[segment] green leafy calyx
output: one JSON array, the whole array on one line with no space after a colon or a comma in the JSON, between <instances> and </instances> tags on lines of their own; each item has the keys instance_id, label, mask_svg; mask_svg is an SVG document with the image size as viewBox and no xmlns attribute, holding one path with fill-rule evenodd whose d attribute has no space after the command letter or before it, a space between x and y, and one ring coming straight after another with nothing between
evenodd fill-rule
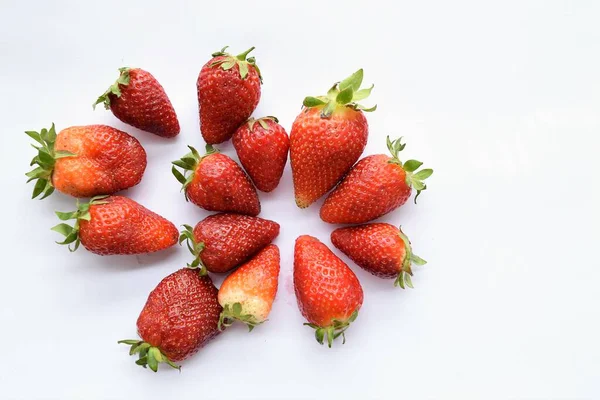
<instances>
[{"instance_id":1,"label":"green leafy calyx","mask_svg":"<svg viewBox=\"0 0 600 400\"><path fill-rule=\"evenodd\" d=\"M77 156L76 154L65 151L55 151L54 146L57 137L54 123L50 129L43 129L39 132L31 131L25 131L27 135L37 142L31 145L39 152L31 161L30 166L38 165L34 169L25 174L29 178L26 183L37 180L33 190L32 199L42 194L40 199L44 199L53 193L54 189L52 182L52 174L56 161L61 158Z\"/></svg>"},{"instance_id":2,"label":"green leafy calyx","mask_svg":"<svg viewBox=\"0 0 600 400\"><path fill-rule=\"evenodd\" d=\"M181 366L177 365L167 358L165 354L161 352L159 348L152 346L148 343L140 340L119 340L118 344L125 344L130 346L129 354L132 355L138 354L138 359L135 363L145 368L149 367L152 371L157 372L159 363L165 363L176 369L181 370Z\"/></svg>"},{"instance_id":3,"label":"green leafy calyx","mask_svg":"<svg viewBox=\"0 0 600 400\"><path fill-rule=\"evenodd\" d=\"M110 108L110 94L120 97L121 95L121 90L120 85L128 85L130 82L130 67L123 67L119 68L120 74L118 78L96 101L93 105L94 110L98 104L104 104L105 110Z\"/></svg>"},{"instance_id":4,"label":"green leafy calyx","mask_svg":"<svg viewBox=\"0 0 600 400\"><path fill-rule=\"evenodd\" d=\"M431 176L433 172L433 169L424 169L417 171L418 169L423 163L419 161L411 159L403 163L398 156L399 152L405 148L406 144L401 143L402 137L398 138L398 139L391 141L388 135L387 140L387 146L393 158L388 163L396 164L403 168L406 173L406 183L409 187L417 189L417 193L414 199L416 205L417 199L423 190L427 189L426 185L423 181Z\"/></svg>"},{"instance_id":5,"label":"green leafy calyx","mask_svg":"<svg viewBox=\"0 0 600 400\"><path fill-rule=\"evenodd\" d=\"M230 326L237 320L247 325L249 332L253 330L256 326L264 322L265 321L258 321L254 315L248 314L243 314L243 308L241 303L237 302L232 304L227 304L223 307L218 324L218 329L221 331Z\"/></svg>"},{"instance_id":6,"label":"green leafy calyx","mask_svg":"<svg viewBox=\"0 0 600 400\"><path fill-rule=\"evenodd\" d=\"M226 71L237 65L242 80L246 79L249 73L249 65L253 66L258 73L261 84L263 82L261 73L254 57L245 58L255 48L254 46L244 52L234 56L225 52L228 46L224 46L220 51L212 53L212 57L222 57L210 64L211 67L219 67Z\"/></svg>"},{"instance_id":7,"label":"green leafy calyx","mask_svg":"<svg viewBox=\"0 0 600 400\"><path fill-rule=\"evenodd\" d=\"M202 277L207 274L207 270L201 258L201 254L205 247L205 244L202 242L197 242L194 235L193 228L189 225L183 225L184 229L181 232L179 239L180 246L185 241L187 246L189 250L195 258L192 262L187 264L187 267L193 269L199 269L199 273Z\"/></svg>"},{"instance_id":8,"label":"green leafy calyx","mask_svg":"<svg viewBox=\"0 0 600 400\"><path fill-rule=\"evenodd\" d=\"M206 154L202 157L194 147L188 146L190 152L185 155L180 159L172 162L174 165L172 168L172 172L175 177L182 185L181 191L184 191L186 201L188 201L187 191L185 190L192 181L194 177L195 171L202 159L219 151L211 145L209 143L206 147ZM179 171L176 167L182 168L183 173Z\"/></svg>"},{"instance_id":9,"label":"green leafy calyx","mask_svg":"<svg viewBox=\"0 0 600 400\"><path fill-rule=\"evenodd\" d=\"M405 255L402 264L402 268L397 277L394 283L394 286L400 286L403 290L407 286L413 288L412 282L411 278L413 274L412 269L412 264L420 266L425 265L427 262L418 256L413 254L411 244L407 236L402 231L401 227L399 227L399 235L403 242L405 247Z\"/></svg>"},{"instance_id":10,"label":"green leafy calyx","mask_svg":"<svg viewBox=\"0 0 600 400\"><path fill-rule=\"evenodd\" d=\"M315 97L310 96L305 98L303 102L304 107L308 108L317 107L322 107L321 118L329 118L337 107L349 107L355 110L361 110L367 112L371 112L376 110L377 106L368 108L358 103L358 102L367 98L370 94L374 86L364 89L360 89L363 79L363 70L361 68L352 75L340 82L335 83L329 90L327 95Z\"/></svg>"},{"instance_id":11,"label":"green leafy calyx","mask_svg":"<svg viewBox=\"0 0 600 400\"><path fill-rule=\"evenodd\" d=\"M272 116L268 116L257 119L256 119L252 117L247 120L247 122L250 132L252 132L256 123L260 123L259 124L264 130L268 130L268 126L267 121L272 121L276 123L280 122L279 121L276 117Z\"/></svg>"},{"instance_id":12,"label":"green leafy calyx","mask_svg":"<svg viewBox=\"0 0 600 400\"><path fill-rule=\"evenodd\" d=\"M102 200L109 196L104 195L102 196L98 196L91 198L89 202L85 203L81 203L77 200L76 206L77 210L70 212L55 212L55 213L61 221L76 220L73 226L66 223L61 223L50 229L61 234L66 238L61 242L56 243L63 245L68 245L69 251L74 252L80 246L79 225L81 220L91 221L90 207L93 205L97 205L106 204L107 202Z\"/></svg>"},{"instance_id":13,"label":"green leafy calyx","mask_svg":"<svg viewBox=\"0 0 600 400\"><path fill-rule=\"evenodd\" d=\"M343 340L342 344L345 344L345 331L347 330L351 323L355 321L358 315L358 310L355 310L351 315L346 321L334 320L333 321L332 325L325 327L321 327L317 325L310 323L304 323L304 325L308 326L315 329L315 338L319 344L323 345L325 338L327 339L328 347L331 348L334 340L341 336L342 336Z\"/></svg>"}]
</instances>

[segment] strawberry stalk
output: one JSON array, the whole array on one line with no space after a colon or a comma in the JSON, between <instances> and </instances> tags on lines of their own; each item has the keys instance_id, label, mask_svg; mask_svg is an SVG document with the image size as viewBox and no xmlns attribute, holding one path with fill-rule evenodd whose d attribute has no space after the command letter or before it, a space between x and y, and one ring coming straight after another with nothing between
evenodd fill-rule
<instances>
[{"instance_id":1,"label":"strawberry stalk","mask_svg":"<svg viewBox=\"0 0 600 400\"><path fill-rule=\"evenodd\" d=\"M179 239L180 246L185 241L187 246L189 250L195 258L192 262L187 264L187 267L191 269L199 269L200 276L203 276L207 274L207 270L201 258L201 254L205 247L204 242L197 242L194 236L193 229L190 225L183 225L184 228L181 232Z\"/></svg>"},{"instance_id":2,"label":"strawberry stalk","mask_svg":"<svg viewBox=\"0 0 600 400\"><path fill-rule=\"evenodd\" d=\"M230 46L225 46L219 51L212 53L212 57L224 57L213 62L210 66L213 67L219 66L226 71L232 69L236 64L238 67L240 76L242 80L246 79L249 72L248 65L251 65L255 68L259 75L260 82L262 83L262 76L259 68L256 64L256 61L254 57L246 58L249 53L255 49L254 46L244 52L234 56L224 51Z\"/></svg>"},{"instance_id":3,"label":"strawberry stalk","mask_svg":"<svg viewBox=\"0 0 600 400\"><path fill-rule=\"evenodd\" d=\"M342 344L345 344L346 339L345 336L345 332L349 327L351 323L355 321L358 315L358 311L356 309L346 321L341 321L334 318L332 325L325 327L321 327L315 324L309 323L305 323L302 325L308 326L315 329L315 338L319 344L323 345L326 336L329 349L331 348L334 340L341 336L342 336L343 340Z\"/></svg>"},{"instance_id":4,"label":"strawberry stalk","mask_svg":"<svg viewBox=\"0 0 600 400\"><path fill-rule=\"evenodd\" d=\"M335 83L329 90L326 96L319 96L315 97L311 96L306 97L303 102L303 106L307 108L318 107L322 107L321 118L330 118L333 112L339 107L348 107L357 110L361 110L367 112L374 112L378 105L368 108L358 103L360 101L368 98L374 86L372 84L370 88L360 89L363 79L363 69L360 69L340 82Z\"/></svg>"},{"instance_id":5,"label":"strawberry stalk","mask_svg":"<svg viewBox=\"0 0 600 400\"><path fill-rule=\"evenodd\" d=\"M247 123L250 131L252 132L255 124L258 123L263 129L267 130L268 128L266 121L270 120L276 123L279 123L279 119L273 116L266 116L258 119L256 119L252 117L247 120Z\"/></svg>"},{"instance_id":6,"label":"strawberry stalk","mask_svg":"<svg viewBox=\"0 0 600 400\"><path fill-rule=\"evenodd\" d=\"M39 152L31 161L30 166L38 165L25 175L29 178L26 183L37 180L33 190L32 199L42 194L40 200L45 198L52 194L55 190L52 181L52 174L56 161L61 158L76 156L76 154L66 151L55 151L54 146L57 137L54 122L50 129L43 129L39 132L33 131L25 131L27 135L36 141L39 145L31 145Z\"/></svg>"},{"instance_id":7,"label":"strawberry stalk","mask_svg":"<svg viewBox=\"0 0 600 400\"><path fill-rule=\"evenodd\" d=\"M405 256L402 263L402 268L394 282L394 286L400 286L403 290L407 286L414 289L411 278L413 274L411 265L414 264L420 266L425 265L427 262L418 256L413 253L410 241L407 236L403 232L400 226L399 229L399 235L404 243L405 247Z\"/></svg>"},{"instance_id":8,"label":"strawberry stalk","mask_svg":"<svg viewBox=\"0 0 600 400\"><path fill-rule=\"evenodd\" d=\"M79 225L81 220L91 221L91 215L89 211L91 205L99 205L108 203L102 200L108 197L106 194L102 196L96 196L90 199L90 201L86 203L80 203L78 199L76 203L77 210L70 212L62 212L56 211L55 213L61 221L76 220L73 226L69 225L66 223L61 223L50 229L61 234L66 238L61 242L56 242L57 244L68 245L69 250L73 252L77 250L80 244L79 229ZM74 243L73 247L70 246Z\"/></svg>"},{"instance_id":9,"label":"strawberry stalk","mask_svg":"<svg viewBox=\"0 0 600 400\"><path fill-rule=\"evenodd\" d=\"M237 320L247 325L249 332L253 330L256 326L264 322L265 321L258 322L254 316L249 314L242 314L243 310L241 303L237 302L230 305L228 304L224 306L219 319L218 326L219 332L230 326Z\"/></svg>"},{"instance_id":10,"label":"strawberry stalk","mask_svg":"<svg viewBox=\"0 0 600 400\"><path fill-rule=\"evenodd\" d=\"M186 201L189 201L187 194L185 190L189 184L193 181L196 168L203 158L209 155L214 154L220 151L207 143L206 148L206 152L204 156L201 156L197 150L193 146L188 146L190 152L185 155L180 159L172 162L174 165L172 168L172 172L175 177L182 185L181 191L184 191ZM182 168L183 173L179 171L176 167Z\"/></svg>"},{"instance_id":11,"label":"strawberry stalk","mask_svg":"<svg viewBox=\"0 0 600 400\"><path fill-rule=\"evenodd\" d=\"M120 98L121 92L120 85L129 85L130 81L129 67L123 67L119 69L120 74L118 78L96 101L93 105L94 111L98 104L104 104L105 109L109 110L110 106L110 93Z\"/></svg>"},{"instance_id":12,"label":"strawberry stalk","mask_svg":"<svg viewBox=\"0 0 600 400\"><path fill-rule=\"evenodd\" d=\"M181 370L181 366L177 365L167 358L164 353L162 353L158 347L151 346L149 343L139 340L121 340L117 342L120 344L131 345L129 353L131 355L138 354L138 359L135 363L145 368L149 367L152 371L157 372L159 363L165 363L176 369Z\"/></svg>"},{"instance_id":13,"label":"strawberry stalk","mask_svg":"<svg viewBox=\"0 0 600 400\"><path fill-rule=\"evenodd\" d=\"M417 189L417 193L414 199L415 204L417 203L417 199L421 192L428 187L422 182L433 174L433 169L423 169L417 172L417 170L423 163L417 160L410 159L403 163L398 157L398 153L404 149L406 145L401 143L402 137L398 138L392 142L388 135L387 140L387 147L393 158L388 162L390 163L398 165L406 172L406 183L409 187Z\"/></svg>"}]
</instances>

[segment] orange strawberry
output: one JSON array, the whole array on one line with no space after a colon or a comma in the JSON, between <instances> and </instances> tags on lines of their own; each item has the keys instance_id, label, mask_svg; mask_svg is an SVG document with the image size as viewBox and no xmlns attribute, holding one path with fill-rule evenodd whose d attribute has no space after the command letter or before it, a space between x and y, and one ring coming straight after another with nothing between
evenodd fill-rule
<instances>
[{"instance_id":1,"label":"orange strawberry","mask_svg":"<svg viewBox=\"0 0 600 400\"><path fill-rule=\"evenodd\" d=\"M197 90L199 106L200 127L203 138L209 144L216 144L229 140L239 126L250 117L260 100L262 79L259 68L256 64L254 57L245 58L254 48L254 47L236 56L226 53L227 46L220 51L212 54L213 58L206 63L201 70L197 82Z\"/></svg>"},{"instance_id":2,"label":"orange strawberry","mask_svg":"<svg viewBox=\"0 0 600 400\"><path fill-rule=\"evenodd\" d=\"M180 126L174 109L164 89L151 73L141 69L124 67L119 69L120 75L116 82L109 87L106 92L99 97L93 106L103 103L106 109L110 109L117 118L123 122L142 130L156 134L160 136L170 138L179 134Z\"/></svg>"},{"instance_id":3,"label":"orange strawberry","mask_svg":"<svg viewBox=\"0 0 600 400\"><path fill-rule=\"evenodd\" d=\"M357 277L348 266L331 251L328 247L312 236L305 235L297 238L294 253L294 285L299 308L302 314L308 321L307 325L315 329L315 338L321 345L327 335L328 347L332 346L333 340L341 335L345 341L345 331L356 318L363 301L363 291Z\"/></svg>"},{"instance_id":4,"label":"orange strawberry","mask_svg":"<svg viewBox=\"0 0 600 400\"><path fill-rule=\"evenodd\" d=\"M381 154L368 156L359 161L342 181L327 197L320 211L321 220L331 223L365 223L380 217L390 212L404 204L410 196L412 188L416 189L415 203L421 192L427 188L423 181L433 174L433 169L425 169L415 172L423 163L416 160L409 160L402 164L397 154L405 147L400 138L392 142L388 136L387 144L392 157Z\"/></svg>"},{"instance_id":5,"label":"orange strawberry","mask_svg":"<svg viewBox=\"0 0 600 400\"><path fill-rule=\"evenodd\" d=\"M65 236L64 241L58 244L70 245L74 242L74 247L69 250L74 251L78 248L80 243L90 252L101 255L150 253L170 247L177 243L178 233L177 229L171 222L149 210L131 199L120 196L98 196L91 199L89 203L77 203L77 210L73 212L55 212L61 221L75 219L74 227L63 222L51 229Z\"/></svg>"},{"instance_id":6,"label":"orange strawberry","mask_svg":"<svg viewBox=\"0 0 600 400\"><path fill-rule=\"evenodd\" d=\"M250 179L238 164L228 156L220 153L210 145L206 145L206 155L200 156L196 149L188 145L191 151L179 160L173 162L172 172L176 178L182 185L187 200L209 211L233 212L255 216L260 213L260 204L257 192ZM184 170L184 174L178 171L175 167L176 165Z\"/></svg>"},{"instance_id":7,"label":"orange strawberry","mask_svg":"<svg viewBox=\"0 0 600 400\"><path fill-rule=\"evenodd\" d=\"M233 144L238 155L240 161L258 189L265 192L269 192L275 189L278 185L286 165L289 147L289 138L283 127L278 124L277 118L271 116L258 119L251 118L237 129L233 137Z\"/></svg>"},{"instance_id":8,"label":"orange strawberry","mask_svg":"<svg viewBox=\"0 0 600 400\"><path fill-rule=\"evenodd\" d=\"M28 182L37 179L32 198L42 195L41 199L49 196L56 189L61 192L76 197L89 197L110 194L135 186L140 182L146 167L146 152L137 139L126 133L105 125L76 126L64 129L57 136L54 123L50 129L43 129L39 132L27 131L26 134L36 141L40 146L33 146L38 152L30 164L38 166L26 174L29 178Z\"/></svg>"},{"instance_id":9,"label":"orange strawberry","mask_svg":"<svg viewBox=\"0 0 600 400\"><path fill-rule=\"evenodd\" d=\"M373 87L359 90L363 77L363 70L361 69L354 74L333 86L324 97L306 97L303 102L304 108L293 123L290 136L290 155L296 202L298 207L305 208L331 190L359 158L366 146L368 134L368 123L362 111L370 112L375 110L376 106L367 109L356 102L368 97Z\"/></svg>"},{"instance_id":10,"label":"orange strawberry","mask_svg":"<svg viewBox=\"0 0 600 400\"><path fill-rule=\"evenodd\" d=\"M206 268L209 272L224 273L236 267L247 260L274 240L279 233L279 224L270 220L238 214L216 214L208 217L198 223L193 229L190 225L185 225L179 239L179 243L187 242L188 248L195 258L188 266Z\"/></svg>"},{"instance_id":11,"label":"orange strawberry","mask_svg":"<svg viewBox=\"0 0 600 400\"><path fill-rule=\"evenodd\" d=\"M331 235L331 240L335 247L339 249L361 267L372 274L381 278L396 278L394 285L402 288L413 287L411 279L412 273L411 264L423 265L427 262L414 254L408 237L398 228L386 223L373 223L359 226L340 228L333 231Z\"/></svg>"},{"instance_id":12,"label":"orange strawberry","mask_svg":"<svg viewBox=\"0 0 600 400\"><path fill-rule=\"evenodd\" d=\"M249 332L257 325L265 321L270 311L277 292L280 267L280 256L278 247L274 245L268 245L253 258L226 278L220 287L218 297L219 303L223 308L219 322L219 328L230 326L236 319L248 325Z\"/></svg>"}]
</instances>

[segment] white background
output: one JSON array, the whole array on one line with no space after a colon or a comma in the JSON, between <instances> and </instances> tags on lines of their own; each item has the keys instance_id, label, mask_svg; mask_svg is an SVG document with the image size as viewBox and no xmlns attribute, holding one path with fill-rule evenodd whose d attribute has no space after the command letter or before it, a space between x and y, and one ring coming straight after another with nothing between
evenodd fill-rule
<instances>
[{"instance_id":1,"label":"white background","mask_svg":"<svg viewBox=\"0 0 600 400\"><path fill-rule=\"evenodd\" d=\"M600 398L600 264L598 260L600 107L600 7L597 1L428 1L376 2L276 1L268 2L53 1L0 0L0 77L2 121L1 170L3 219L0 306L0 399L217 399L534 398ZM168 163L186 153L186 144L203 147L197 120L196 77L212 52L227 44L237 53L253 45L264 79L262 98L255 116L276 115L289 130L305 95L321 95L334 83L363 66L366 84L376 83L369 105L377 102L379 109L368 117L371 135L364 155L385 152L385 135L406 137L405 157L416 158L435 170L418 205L408 204L381 220L404 226L417 254L430 262L412 278L416 289L402 291L350 264L364 286L365 302L357 321L348 332L346 345L329 349L319 346L297 310L292 285L293 242L299 234L313 234L328 244L332 226L319 221L318 204L301 211L294 204L289 166L277 191L261 196L264 217L278 221L283 229L275 242L282 252L280 288L269 322L248 334L242 326L229 330L184 364L181 373L164 368L156 374L136 366L119 339L136 337L135 322L150 290L166 275L183 266L191 257L179 246L155 255L100 257L81 249L73 254L53 242L59 237L48 229L58 222L52 211L73 209L74 200L58 193L43 202L29 200L32 185L25 185L25 174L33 151L23 130L105 123L134 134L148 151L148 167L141 185L124 193L179 225L196 223L209 214L185 201ZM183 132L174 140L164 140L124 125L103 109L93 112L91 104L116 78L119 66L140 66L154 74L166 89L178 114ZM235 158L231 143L218 147Z\"/></svg>"}]
</instances>

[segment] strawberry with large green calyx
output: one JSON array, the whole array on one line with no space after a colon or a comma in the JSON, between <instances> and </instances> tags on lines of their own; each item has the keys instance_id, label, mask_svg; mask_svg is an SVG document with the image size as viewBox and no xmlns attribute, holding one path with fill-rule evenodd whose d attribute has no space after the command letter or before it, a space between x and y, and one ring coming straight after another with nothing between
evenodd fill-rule
<instances>
[{"instance_id":1,"label":"strawberry with large green calyx","mask_svg":"<svg viewBox=\"0 0 600 400\"><path fill-rule=\"evenodd\" d=\"M309 96L304 99L303 106L309 108L323 106L321 113L321 118L329 118L338 106L345 106L357 110L368 112L376 111L377 105L369 108L357 103L367 98L370 94L374 86L364 89L360 89L363 79L363 69L360 69L339 83L335 83L329 90L326 96L321 96L315 97Z\"/></svg>"},{"instance_id":2,"label":"strawberry with large green calyx","mask_svg":"<svg viewBox=\"0 0 600 400\"><path fill-rule=\"evenodd\" d=\"M32 131L25 131L27 135L36 141L39 145L31 145L39 152L31 161L30 166L38 165L34 169L25 175L29 178L26 183L37 180L33 190L32 199L42 194L41 200L54 193L55 188L52 182L52 174L56 161L61 158L75 156L75 154L67 151L57 151L54 147L57 136L54 123L53 123L50 129L43 128L40 132Z\"/></svg>"},{"instance_id":3,"label":"strawberry with large green calyx","mask_svg":"<svg viewBox=\"0 0 600 400\"><path fill-rule=\"evenodd\" d=\"M392 155L392 159L387 162L398 165L406 172L406 184L418 191L414 199L414 203L417 204L417 199L423 190L427 189L426 184L422 182L433 174L433 169L424 169L417 171L423 163L420 161L412 159L405 161L407 162L402 163L397 154L405 148L406 144L401 143L402 137L399 138L393 141L387 136L387 147Z\"/></svg>"},{"instance_id":4,"label":"strawberry with large green calyx","mask_svg":"<svg viewBox=\"0 0 600 400\"><path fill-rule=\"evenodd\" d=\"M323 345L326 336L327 342L329 348L331 348L334 340L341 336L343 339L342 344L345 344L346 340L345 335L345 331L347 330L351 323L355 321L358 315L358 311L354 311L347 321L332 320L333 324L327 327L321 327L315 324L311 323L305 323L302 325L308 326L315 329L315 338L319 344Z\"/></svg>"},{"instance_id":5,"label":"strawberry with large green calyx","mask_svg":"<svg viewBox=\"0 0 600 400\"><path fill-rule=\"evenodd\" d=\"M180 245L185 241L188 248L191 253L194 257L194 260L190 263L186 264L188 268L195 269L199 269L199 273L202 277L207 274L207 270L201 258L201 254L205 247L204 242L197 242L194 236L193 228L189 225L183 224L184 230L182 230L178 240Z\"/></svg>"},{"instance_id":6,"label":"strawberry with large green calyx","mask_svg":"<svg viewBox=\"0 0 600 400\"><path fill-rule=\"evenodd\" d=\"M93 205L97 205L106 204L106 201L101 201L109 196L98 196L91 198L89 202L85 203L81 203L77 199L76 204L77 210L72 212L62 212L56 211L55 213L61 221L76 220L73 226L69 225L66 223L61 223L50 229L61 234L66 238L61 242L56 242L57 244L68 245L69 251L73 252L77 250L81 242L79 234L80 228L80 221L91 221L90 207ZM73 247L70 246L74 243Z\"/></svg>"},{"instance_id":7,"label":"strawberry with large green calyx","mask_svg":"<svg viewBox=\"0 0 600 400\"><path fill-rule=\"evenodd\" d=\"M94 111L98 104L103 104L106 110L110 109L111 101L110 95L113 95L117 97L120 97L122 93L121 90L121 85L125 86L129 85L130 81L130 67L122 67L118 69L120 74L117 80L101 95L98 98L93 105Z\"/></svg>"},{"instance_id":8,"label":"strawberry with large green calyx","mask_svg":"<svg viewBox=\"0 0 600 400\"><path fill-rule=\"evenodd\" d=\"M412 269L412 264L420 266L424 265L428 262L416 255L412 251L412 247L409 239L404 233L400 226L399 231L399 235L404 244L405 248L405 253L404 258L402 262L402 268L394 282L394 286L400 286L403 290L407 286L413 289L412 280L411 278L413 274Z\"/></svg>"},{"instance_id":9,"label":"strawberry with large green calyx","mask_svg":"<svg viewBox=\"0 0 600 400\"><path fill-rule=\"evenodd\" d=\"M211 54L212 57L217 57L219 58L211 63L210 67L220 66L220 68L226 71L237 65L239 69L240 76L242 80L247 78L249 72L248 65L252 65L257 71L261 84L262 82L262 78L259 67L256 65L256 61L254 57L246 58L249 53L253 51L256 48L253 46L247 50L235 56L225 52L229 46L225 46L221 50Z\"/></svg>"},{"instance_id":10,"label":"strawberry with large green calyx","mask_svg":"<svg viewBox=\"0 0 600 400\"><path fill-rule=\"evenodd\" d=\"M221 331L230 326L237 320L247 325L249 333L257 326L261 324L266 321L257 321L254 315L248 314L242 314L242 303L237 302L229 306L230 305L225 305L219 319L218 328Z\"/></svg>"},{"instance_id":11,"label":"strawberry with large green calyx","mask_svg":"<svg viewBox=\"0 0 600 400\"><path fill-rule=\"evenodd\" d=\"M157 347L152 346L148 343L141 340L137 340L122 340L118 341L118 344L122 344L131 345L129 355L138 354L138 359L135 363L145 368L149 367L152 371L157 372L159 363L165 363L175 369L181 370L181 366L174 363Z\"/></svg>"},{"instance_id":12,"label":"strawberry with large green calyx","mask_svg":"<svg viewBox=\"0 0 600 400\"><path fill-rule=\"evenodd\" d=\"M210 155L218 153L220 151L208 143L206 146L206 152L202 157L195 148L191 146L187 146L191 151L185 155L181 159L171 162L175 165L172 168L172 172L175 177L182 185L181 191L183 191L187 202L189 199L186 189L194 179L196 170L198 165L202 160ZM176 166L183 169L183 175L176 167Z\"/></svg>"}]
</instances>

